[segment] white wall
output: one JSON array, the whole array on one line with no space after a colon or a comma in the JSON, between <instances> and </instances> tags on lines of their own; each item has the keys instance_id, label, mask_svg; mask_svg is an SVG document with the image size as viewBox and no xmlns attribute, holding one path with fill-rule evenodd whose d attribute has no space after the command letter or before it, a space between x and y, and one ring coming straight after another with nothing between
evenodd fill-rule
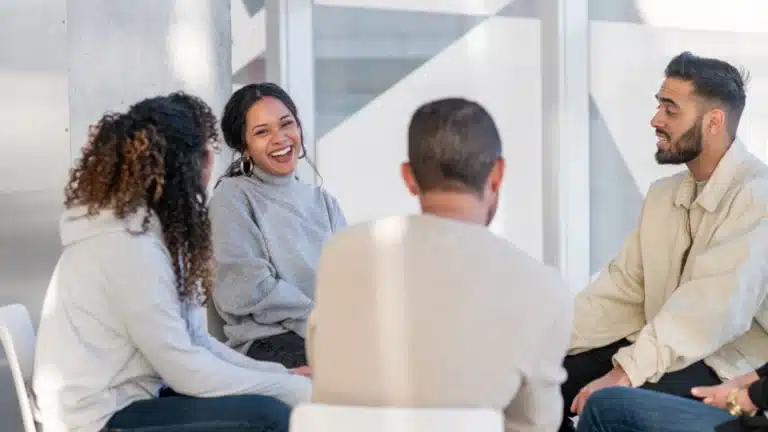
<instances>
[{"instance_id":1,"label":"white wall","mask_svg":"<svg viewBox=\"0 0 768 432\"><path fill-rule=\"evenodd\" d=\"M660 167L654 162L655 138L649 123L656 107L654 96L662 82L664 68L671 58L683 51L720 58L749 70L751 74L746 107L739 130L739 136L755 154L765 160L768 133L768 33L763 25L768 19L768 4L760 0L740 0L723 7L723 2L679 0L668 2L657 0L618 0L610 2L611 8L603 0L591 0L590 49L590 78L592 146L591 191L592 223L591 271L597 271L614 256L628 234L634 229L642 199L653 180L685 167Z\"/></svg>"}]
</instances>

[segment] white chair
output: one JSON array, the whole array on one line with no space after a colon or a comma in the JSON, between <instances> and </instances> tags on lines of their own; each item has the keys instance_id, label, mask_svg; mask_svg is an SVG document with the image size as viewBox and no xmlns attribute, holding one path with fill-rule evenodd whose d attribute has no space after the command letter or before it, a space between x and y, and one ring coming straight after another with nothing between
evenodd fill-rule
<instances>
[{"instance_id":1,"label":"white chair","mask_svg":"<svg viewBox=\"0 0 768 432\"><path fill-rule=\"evenodd\" d=\"M34 405L29 395L28 386L31 382L32 378L36 337L29 315L25 307L19 304L13 304L6 306L0 307L0 342L3 346L6 358L13 378L25 432L36 432L37 428L34 416Z\"/></svg>"},{"instance_id":2,"label":"white chair","mask_svg":"<svg viewBox=\"0 0 768 432\"><path fill-rule=\"evenodd\" d=\"M306 404L296 407L292 412L290 424L290 432L455 432L502 432L504 428L502 415L496 410L463 408L458 409L436 408L393 408L336 406L313 404Z\"/></svg>"}]
</instances>

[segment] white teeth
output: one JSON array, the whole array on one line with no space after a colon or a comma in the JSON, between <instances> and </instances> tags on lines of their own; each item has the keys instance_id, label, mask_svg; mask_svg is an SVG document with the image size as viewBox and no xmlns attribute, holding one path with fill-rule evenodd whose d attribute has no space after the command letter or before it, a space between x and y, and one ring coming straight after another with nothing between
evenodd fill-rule
<instances>
[{"instance_id":1,"label":"white teeth","mask_svg":"<svg viewBox=\"0 0 768 432\"><path fill-rule=\"evenodd\" d=\"M284 149L270 153L270 156L280 156L288 154L291 151L291 147L286 147Z\"/></svg>"}]
</instances>

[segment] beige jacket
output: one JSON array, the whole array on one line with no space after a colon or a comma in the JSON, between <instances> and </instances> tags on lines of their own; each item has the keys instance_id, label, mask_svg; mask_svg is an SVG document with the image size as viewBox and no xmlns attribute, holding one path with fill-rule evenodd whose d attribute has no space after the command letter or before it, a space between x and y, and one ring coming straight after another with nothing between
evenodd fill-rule
<instances>
[{"instance_id":1,"label":"beige jacket","mask_svg":"<svg viewBox=\"0 0 768 432\"><path fill-rule=\"evenodd\" d=\"M633 386L658 381L664 373L681 369L702 359L724 379L748 372L768 361L768 309L764 302L768 285L768 168L737 142L732 145L699 195L695 197L696 183L687 171L652 184L645 200L636 233L632 234L619 254L593 283L576 297L575 320L570 353L582 352L627 337L633 344L620 350L613 359L627 372ZM691 246L686 265L682 266L684 253Z\"/></svg>"},{"instance_id":2,"label":"beige jacket","mask_svg":"<svg viewBox=\"0 0 768 432\"><path fill-rule=\"evenodd\" d=\"M411 407L488 407L504 412L508 431L557 431L563 410L560 386L566 375L562 367L571 331L572 296L558 274L482 227L430 216L420 216L398 217L353 227L333 237L326 245L317 271L316 306L309 323L308 350L314 375L313 402L328 404Z\"/></svg>"}]
</instances>

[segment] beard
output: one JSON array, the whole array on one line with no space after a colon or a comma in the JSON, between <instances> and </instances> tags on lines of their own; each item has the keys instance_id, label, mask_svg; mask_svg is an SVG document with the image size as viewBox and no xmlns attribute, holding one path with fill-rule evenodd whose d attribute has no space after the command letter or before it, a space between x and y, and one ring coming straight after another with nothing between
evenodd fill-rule
<instances>
[{"instance_id":1,"label":"beard","mask_svg":"<svg viewBox=\"0 0 768 432\"><path fill-rule=\"evenodd\" d=\"M671 137L667 132L660 129L656 129L656 133L665 137L670 144L670 150L657 149L655 157L658 164L667 165L677 165L687 163L697 158L701 153L703 148L702 123L702 119L700 116L692 127L685 132L674 142L671 141Z\"/></svg>"}]
</instances>

